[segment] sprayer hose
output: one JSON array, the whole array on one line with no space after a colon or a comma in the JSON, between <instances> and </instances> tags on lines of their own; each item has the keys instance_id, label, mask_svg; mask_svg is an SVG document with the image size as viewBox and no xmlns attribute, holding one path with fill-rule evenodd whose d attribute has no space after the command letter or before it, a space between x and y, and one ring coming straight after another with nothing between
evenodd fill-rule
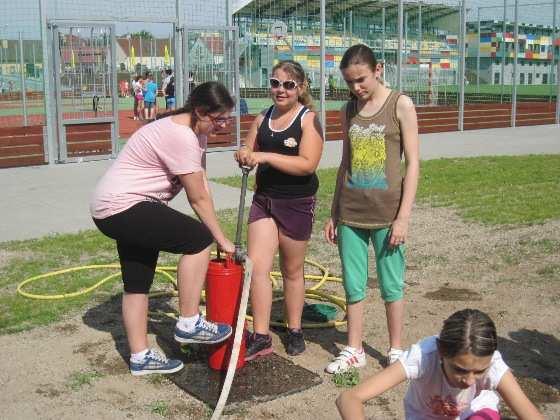
<instances>
[{"instance_id":1,"label":"sprayer hose","mask_svg":"<svg viewBox=\"0 0 560 420\"><path fill-rule=\"evenodd\" d=\"M26 298L44 300L58 300L72 298L90 293L110 281L120 276L120 264L95 264L68 268L49 272L28 278L21 282L17 287L17 293ZM69 273L87 270L99 270L101 269L114 269L119 271L104 277L92 285L80 290L58 294L44 294L34 293L24 290L24 287L41 280L50 279ZM305 298L313 300L330 303L338 307L345 313L347 308L345 299L337 295L324 292L319 289L329 282L341 283L342 279L329 275L328 269L322 265L310 259L305 259L305 263L320 269L321 275L305 275L305 280L317 283L305 290ZM173 290L149 292L149 297L177 296L176 267L172 266L157 266L155 271L162 276L173 285ZM341 320L334 320L323 322L307 322L302 324L302 328L322 328L346 325L345 315ZM274 293L283 290L277 285L282 276L280 272L271 272L270 277ZM166 316L177 320L177 313L159 312L150 312L150 316ZM269 325L282 327L286 326L286 322L271 321ZM284 297L277 297L274 301L281 301ZM200 299L205 300L204 290ZM252 321L252 317L247 315L247 320Z\"/></svg>"}]
</instances>

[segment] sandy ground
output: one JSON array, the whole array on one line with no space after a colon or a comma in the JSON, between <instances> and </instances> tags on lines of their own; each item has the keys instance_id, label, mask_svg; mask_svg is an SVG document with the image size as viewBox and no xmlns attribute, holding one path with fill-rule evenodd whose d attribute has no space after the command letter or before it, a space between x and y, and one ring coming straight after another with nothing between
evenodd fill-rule
<instances>
[{"instance_id":1,"label":"sandy ground","mask_svg":"<svg viewBox=\"0 0 560 420\"><path fill-rule=\"evenodd\" d=\"M557 313L560 300L560 221L525 227L488 227L463 221L451 210L416 207L408 241L407 308L405 327L405 342L410 345L425 336L437 333L444 319L454 311L467 307L476 307L489 313L496 323L500 337L500 348L506 361L521 379L524 387L550 420L560 418L560 318ZM22 333L0 337L2 353L0 376L0 419L194 419L207 418L212 411L161 376L137 378L130 376L123 356L128 357L120 321L118 298L109 305L89 308L85 313L50 326ZM339 418L333 402L340 390L322 370L345 341L345 329L307 330L307 352L290 360L318 374L324 379L322 384L296 394L240 409L226 418L235 419L305 419L315 417L323 420ZM372 278L370 294L367 302L365 347L369 363L360 374L365 377L379 370L387 347L384 307L379 297L374 271L370 269ZM402 401L406 388L404 384L367 404L366 410L368 417L382 419L403 418ZM339 275L340 269L336 248L324 245L317 225L309 254ZM277 354L287 357L278 334L273 334ZM342 296L341 285L331 284L328 288ZM101 321L97 316L102 311L105 315ZM156 343L157 337L150 335L151 342Z\"/></svg>"}]
</instances>

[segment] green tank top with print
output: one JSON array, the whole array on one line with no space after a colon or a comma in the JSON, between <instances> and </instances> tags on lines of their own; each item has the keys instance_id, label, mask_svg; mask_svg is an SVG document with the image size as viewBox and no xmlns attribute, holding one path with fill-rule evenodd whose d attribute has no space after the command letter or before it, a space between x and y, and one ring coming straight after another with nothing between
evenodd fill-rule
<instances>
[{"instance_id":1,"label":"green tank top with print","mask_svg":"<svg viewBox=\"0 0 560 420\"><path fill-rule=\"evenodd\" d=\"M397 215L401 203L403 177L401 173L401 162L403 150L400 127L396 112L396 106L400 93L391 91L385 102L376 114L366 117L362 116L358 113L356 100L348 101L346 108L346 120L348 125L349 153L346 171L341 188L339 199L339 218L338 223L360 228L380 228L390 226Z\"/></svg>"}]
</instances>

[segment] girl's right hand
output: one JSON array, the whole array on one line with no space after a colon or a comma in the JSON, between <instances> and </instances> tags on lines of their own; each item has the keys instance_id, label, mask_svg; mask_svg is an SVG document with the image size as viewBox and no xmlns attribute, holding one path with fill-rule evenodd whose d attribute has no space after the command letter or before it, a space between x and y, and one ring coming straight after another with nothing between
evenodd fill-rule
<instances>
[{"instance_id":1,"label":"girl's right hand","mask_svg":"<svg viewBox=\"0 0 560 420\"><path fill-rule=\"evenodd\" d=\"M326 223L324 227L324 235L327 242L333 245L335 245L337 241L336 231L336 227L334 222L332 218L328 218Z\"/></svg>"},{"instance_id":2,"label":"girl's right hand","mask_svg":"<svg viewBox=\"0 0 560 420\"><path fill-rule=\"evenodd\" d=\"M234 157L236 161L241 165L239 166L246 166L248 161L250 157L250 152L247 147L243 146L240 149L235 152Z\"/></svg>"},{"instance_id":3,"label":"girl's right hand","mask_svg":"<svg viewBox=\"0 0 560 420\"><path fill-rule=\"evenodd\" d=\"M228 239L224 237L221 241L217 241L218 248L222 251L229 254L234 254L235 252L235 245Z\"/></svg>"}]
</instances>

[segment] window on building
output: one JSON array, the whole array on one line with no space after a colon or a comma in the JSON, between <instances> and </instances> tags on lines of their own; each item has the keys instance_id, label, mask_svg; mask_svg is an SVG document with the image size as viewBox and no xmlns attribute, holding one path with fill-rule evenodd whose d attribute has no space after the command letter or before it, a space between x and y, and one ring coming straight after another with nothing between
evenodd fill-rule
<instances>
[{"instance_id":1,"label":"window on building","mask_svg":"<svg viewBox=\"0 0 560 420\"><path fill-rule=\"evenodd\" d=\"M520 85L524 85L525 83L525 73L520 73L519 78L519 83Z\"/></svg>"},{"instance_id":2,"label":"window on building","mask_svg":"<svg viewBox=\"0 0 560 420\"><path fill-rule=\"evenodd\" d=\"M542 84L548 84L548 74L544 73L543 72L542 79Z\"/></svg>"},{"instance_id":3,"label":"window on building","mask_svg":"<svg viewBox=\"0 0 560 420\"><path fill-rule=\"evenodd\" d=\"M494 75L494 84L500 84L500 74L499 72L495 72Z\"/></svg>"},{"instance_id":4,"label":"window on building","mask_svg":"<svg viewBox=\"0 0 560 420\"><path fill-rule=\"evenodd\" d=\"M533 75L532 73L528 73L528 83L526 84L531 85L532 83L532 79Z\"/></svg>"}]
</instances>

